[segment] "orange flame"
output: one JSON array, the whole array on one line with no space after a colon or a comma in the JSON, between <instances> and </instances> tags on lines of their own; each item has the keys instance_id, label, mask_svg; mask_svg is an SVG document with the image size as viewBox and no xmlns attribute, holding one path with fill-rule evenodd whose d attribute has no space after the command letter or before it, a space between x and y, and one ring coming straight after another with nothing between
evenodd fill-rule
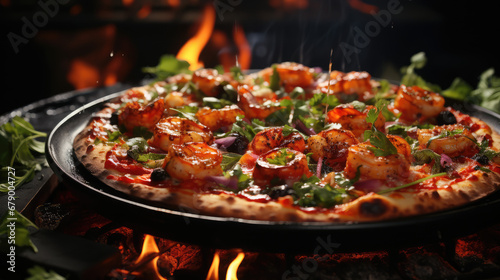
<instances>
[{"instance_id":1,"label":"orange flame","mask_svg":"<svg viewBox=\"0 0 500 280\"><path fill-rule=\"evenodd\" d=\"M366 14L374 14L378 12L378 7L370 4L364 3L363 1L359 0L349 0L348 2L351 7L357 10Z\"/></svg>"},{"instance_id":2,"label":"orange flame","mask_svg":"<svg viewBox=\"0 0 500 280\"><path fill-rule=\"evenodd\" d=\"M154 237L150 235L146 235L143 245L142 251L138 258L134 263L139 264L142 262L146 261L147 258L153 254L158 255L144 265L143 272L144 276L149 279L168 280L161 276L158 270L157 264L159 257L159 250L155 241ZM145 275L150 273L153 275Z\"/></svg>"},{"instance_id":3,"label":"orange flame","mask_svg":"<svg viewBox=\"0 0 500 280\"><path fill-rule=\"evenodd\" d=\"M237 271L239 266L243 260L245 256L245 254L241 252L240 252L230 265L229 265L226 276L226 280L237 280Z\"/></svg>"},{"instance_id":4,"label":"orange flame","mask_svg":"<svg viewBox=\"0 0 500 280\"><path fill-rule=\"evenodd\" d=\"M84 61L79 59L76 59L71 62L70 70L67 77L69 82L77 89L81 89L95 86L98 82L100 74L98 70Z\"/></svg>"},{"instance_id":5,"label":"orange flame","mask_svg":"<svg viewBox=\"0 0 500 280\"><path fill-rule=\"evenodd\" d=\"M137 17L141 19L143 19L150 15L152 10L152 9L151 5L145 5L141 7L137 13Z\"/></svg>"},{"instance_id":6,"label":"orange flame","mask_svg":"<svg viewBox=\"0 0 500 280\"><path fill-rule=\"evenodd\" d=\"M215 252L213 260L211 266L207 275L206 280L218 280L219 278L219 268L220 260L219 253L217 252Z\"/></svg>"},{"instance_id":7,"label":"orange flame","mask_svg":"<svg viewBox=\"0 0 500 280\"><path fill-rule=\"evenodd\" d=\"M199 56L202 50L207 43L212 33L214 27L215 21L215 10L213 5L207 5L205 8L203 13L201 25L196 34L192 38L187 41L179 51L176 57L177 59L184 60L190 63L189 70L194 70L205 67L203 63L199 61Z\"/></svg>"},{"instance_id":8,"label":"orange flame","mask_svg":"<svg viewBox=\"0 0 500 280\"><path fill-rule=\"evenodd\" d=\"M175 8L175 7L179 7L180 5L180 0L166 0L167 5L168 5Z\"/></svg>"},{"instance_id":9,"label":"orange flame","mask_svg":"<svg viewBox=\"0 0 500 280\"><path fill-rule=\"evenodd\" d=\"M235 259L231 262L227 270L226 276L225 280L238 280L237 275L237 271L239 267L245 256L244 252L239 252ZM213 261L207 275L206 280L219 280L219 269L220 259L219 252L215 252Z\"/></svg>"},{"instance_id":10,"label":"orange flame","mask_svg":"<svg viewBox=\"0 0 500 280\"><path fill-rule=\"evenodd\" d=\"M234 30L233 34L234 40L239 50L239 56L238 61L239 65L242 70L246 70L249 69L251 62L251 49L247 40L245 36L245 34L243 30L240 26L237 25Z\"/></svg>"},{"instance_id":11,"label":"orange flame","mask_svg":"<svg viewBox=\"0 0 500 280\"><path fill-rule=\"evenodd\" d=\"M124 6L129 7L127 6L133 5L131 4L135 1L133 0L122 0L123 7Z\"/></svg>"}]
</instances>

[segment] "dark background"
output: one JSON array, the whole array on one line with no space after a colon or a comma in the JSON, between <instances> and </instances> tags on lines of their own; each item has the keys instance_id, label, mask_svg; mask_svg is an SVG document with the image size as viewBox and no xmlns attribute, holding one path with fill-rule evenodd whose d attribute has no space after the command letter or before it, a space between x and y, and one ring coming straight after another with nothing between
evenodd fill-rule
<instances>
[{"instance_id":1,"label":"dark background","mask_svg":"<svg viewBox=\"0 0 500 280\"><path fill-rule=\"evenodd\" d=\"M330 60L330 53L333 48L332 64L334 69L346 71L363 70L370 72L372 76L397 80L400 76L400 68L409 64L410 56L421 51L427 53L428 63L419 73L429 81L447 88L455 77L461 77L475 87L479 76L486 69L499 66L497 9L492 1L400 1L401 13L391 15L391 24L381 27L365 46L347 60L340 47L341 42L355 47L355 27L363 30L376 19L370 13L387 9L387 1L309 0L217 0L222 2L195 0L146 0L124 1L42 0L38 1L18 0L0 0L0 79L3 102L0 113L4 113L37 100L79 88L107 86L116 82L135 85L147 76L140 70L146 66L155 66L162 54L176 54L180 48L195 32L204 4L220 3L232 4L232 10L222 11L220 6L214 29L215 33L199 57L206 67L213 67L221 63L222 54L233 56L239 51L232 34L236 25L244 31L252 56L250 69L259 69L276 62L295 61L310 66L317 66L327 70ZM12 39L13 34L23 37L23 27L26 31L26 20L39 23L36 31L17 46L17 54ZM87 70L91 75L73 72L75 65ZM51 4L53 15L48 14L40 3ZM223 45L214 39L215 35L228 39Z\"/></svg>"}]
</instances>

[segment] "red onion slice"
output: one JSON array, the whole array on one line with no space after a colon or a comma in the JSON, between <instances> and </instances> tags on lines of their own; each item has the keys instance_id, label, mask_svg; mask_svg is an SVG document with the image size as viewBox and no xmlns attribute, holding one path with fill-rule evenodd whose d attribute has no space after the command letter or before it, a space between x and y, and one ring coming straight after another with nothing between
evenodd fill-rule
<instances>
[{"instance_id":1,"label":"red onion slice","mask_svg":"<svg viewBox=\"0 0 500 280\"><path fill-rule=\"evenodd\" d=\"M238 188L238 181L236 178L232 177L226 178L228 177L222 176L208 176L204 179L217 183L226 187L230 189L237 190Z\"/></svg>"},{"instance_id":2,"label":"red onion slice","mask_svg":"<svg viewBox=\"0 0 500 280\"><path fill-rule=\"evenodd\" d=\"M371 192L376 192L380 191L382 186L383 186L383 182L382 180L374 179L368 179L370 180L365 180L356 182L354 185L354 186L356 189L364 191L368 193Z\"/></svg>"},{"instance_id":3,"label":"red onion slice","mask_svg":"<svg viewBox=\"0 0 500 280\"><path fill-rule=\"evenodd\" d=\"M323 157L320 157L318 160L316 172L316 176L319 178L321 178L321 172L323 161Z\"/></svg>"},{"instance_id":4,"label":"red onion slice","mask_svg":"<svg viewBox=\"0 0 500 280\"><path fill-rule=\"evenodd\" d=\"M312 128L308 128L300 119L296 120L295 125L297 128L299 130L303 132L309 136L315 135L317 134Z\"/></svg>"},{"instance_id":5,"label":"red onion slice","mask_svg":"<svg viewBox=\"0 0 500 280\"><path fill-rule=\"evenodd\" d=\"M441 154L440 156L441 156L440 162L441 166L445 167L449 167L449 166L453 165L453 161L449 156L445 154Z\"/></svg>"},{"instance_id":6,"label":"red onion slice","mask_svg":"<svg viewBox=\"0 0 500 280\"><path fill-rule=\"evenodd\" d=\"M232 136L228 136L223 138L215 139L215 143L224 147L228 147L232 145L236 139L238 137Z\"/></svg>"}]
</instances>

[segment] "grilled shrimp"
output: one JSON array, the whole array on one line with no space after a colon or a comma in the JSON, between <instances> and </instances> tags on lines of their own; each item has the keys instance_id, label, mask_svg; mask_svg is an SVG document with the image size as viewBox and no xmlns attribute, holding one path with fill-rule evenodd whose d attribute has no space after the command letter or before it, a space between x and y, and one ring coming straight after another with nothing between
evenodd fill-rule
<instances>
[{"instance_id":1,"label":"grilled shrimp","mask_svg":"<svg viewBox=\"0 0 500 280\"><path fill-rule=\"evenodd\" d=\"M295 182L301 179L304 174L309 177L313 174L309 171L307 157L301 152L287 148L275 148L261 155L257 160L253 175L254 182L261 187L280 184L284 183L290 186Z\"/></svg>"},{"instance_id":2,"label":"grilled shrimp","mask_svg":"<svg viewBox=\"0 0 500 280\"><path fill-rule=\"evenodd\" d=\"M449 125L437 126L431 129L421 129L417 130L418 140L421 148L427 148L432 150L439 154L443 153L451 157L455 157L460 155L471 156L477 153L477 147L474 136L468 128L459 124L455 124L453 125Z\"/></svg>"},{"instance_id":3,"label":"grilled shrimp","mask_svg":"<svg viewBox=\"0 0 500 280\"><path fill-rule=\"evenodd\" d=\"M167 83L174 84L184 84L188 82L192 79L192 75L183 73L179 73L181 74L177 74L166 79Z\"/></svg>"},{"instance_id":4,"label":"grilled shrimp","mask_svg":"<svg viewBox=\"0 0 500 280\"><path fill-rule=\"evenodd\" d=\"M151 101L152 95L148 90L150 88L146 87L133 87L135 88L128 89L120 98L120 102L122 103L126 103L135 102L141 100L148 102Z\"/></svg>"},{"instance_id":5,"label":"grilled shrimp","mask_svg":"<svg viewBox=\"0 0 500 280\"><path fill-rule=\"evenodd\" d=\"M223 173L221 165L222 161L222 154L219 150L208 145L202 142L190 142L192 143L172 144L168 149L168 153L171 160L165 161L163 168L170 176L181 180L196 179L203 179L208 176L219 176Z\"/></svg>"},{"instance_id":6,"label":"grilled shrimp","mask_svg":"<svg viewBox=\"0 0 500 280\"><path fill-rule=\"evenodd\" d=\"M217 96L219 94L219 90L218 86L225 80L223 75L220 75L217 70L213 69L201 69L195 71L192 75L192 81L205 95L213 97Z\"/></svg>"},{"instance_id":7,"label":"grilled shrimp","mask_svg":"<svg viewBox=\"0 0 500 280\"><path fill-rule=\"evenodd\" d=\"M363 134L365 130L371 129L371 124L366 121L367 114L371 109L376 107L370 105L366 106L363 111L359 111L351 104L341 104L336 107L328 112L326 119L328 123L339 123L343 129L352 131L357 138L361 141L363 140ZM380 112L374 124L377 129L384 132L385 119Z\"/></svg>"},{"instance_id":8,"label":"grilled shrimp","mask_svg":"<svg viewBox=\"0 0 500 280\"><path fill-rule=\"evenodd\" d=\"M408 142L403 138L399 136L395 135L386 135L386 136L389 140L395 147L397 149L398 153L403 155L409 160L413 159L412 158L412 151L410 146Z\"/></svg>"},{"instance_id":9,"label":"grilled shrimp","mask_svg":"<svg viewBox=\"0 0 500 280\"><path fill-rule=\"evenodd\" d=\"M199 121L202 124L208 127L212 131L216 131L222 128L222 127L226 127L232 125L236 120L237 116L244 116L244 112L236 105L232 105L230 106L226 106L221 109L212 109L208 107L205 107L199 110L195 115L195 116Z\"/></svg>"},{"instance_id":10,"label":"grilled shrimp","mask_svg":"<svg viewBox=\"0 0 500 280\"><path fill-rule=\"evenodd\" d=\"M374 146L367 142L363 142L349 147L344 175L348 178L354 178L359 167L359 169L361 178L370 179L378 179L383 180L389 178L395 178L408 177L409 173L410 163L406 156L400 153L386 156L375 156L374 152L369 148Z\"/></svg>"},{"instance_id":11,"label":"grilled shrimp","mask_svg":"<svg viewBox=\"0 0 500 280\"><path fill-rule=\"evenodd\" d=\"M334 71L330 73L330 77L329 81L322 82L318 85L318 89L323 93L328 94L334 94L342 102L349 98L347 97L352 95L357 93L357 100L363 101L368 99L373 96L373 92L371 82L371 75L366 72L353 72L345 73L338 71Z\"/></svg>"},{"instance_id":12,"label":"grilled shrimp","mask_svg":"<svg viewBox=\"0 0 500 280\"><path fill-rule=\"evenodd\" d=\"M250 119L256 118L257 119L263 120L273 113L281 109L281 106L276 106L271 102L271 104L266 104L267 100L260 98L258 100L246 86L241 86L238 90L239 100L238 105L244 112L246 117ZM269 100L270 101L274 100Z\"/></svg>"},{"instance_id":13,"label":"grilled shrimp","mask_svg":"<svg viewBox=\"0 0 500 280\"><path fill-rule=\"evenodd\" d=\"M157 100L146 105L142 105L136 101L127 103L121 111L118 116L118 124L124 126L128 131L132 131L135 127L142 126L148 129L152 129L155 125L163 116L165 107L163 99L157 99Z\"/></svg>"},{"instance_id":14,"label":"grilled shrimp","mask_svg":"<svg viewBox=\"0 0 500 280\"><path fill-rule=\"evenodd\" d=\"M263 130L257 133L254 138L249 145L249 149L255 154L260 155L267 152L272 149L279 147L284 147L292 149L298 151L303 152L305 149L305 141L301 134L297 132L293 132L286 136L283 135L283 127L272 127Z\"/></svg>"},{"instance_id":15,"label":"grilled shrimp","mask_svg":"<svg viewBox=\"0 0 500 280\"><path fill-rule=\"evenodd\" d=\"M314 82L314 75L313 77L314 70L307 67L301 64L296 63L292 62L284 62L276 65L276 69L280 77L280 83L284 88L286 92L291 92L296 87L309 88ZM267 82L270 82L270 79L273 73L273 69L269 67L257 73Z\"/></svg>"},{"instance_id":16,"label":"grilled shrimp","mask_svg":"<svg viewBox=\"0 0 500 280\"><path fill-rule=\"evenodd\" d=\"M162 119L155 125L153 133L154 133L153 138L149 140L149 144L168 152L169 146L175 144L180 144L190 142L203 142L208 144L212 144L214 138L212 133L208 127L188 119L176 117L167 117Z\"/></svg>"},{"instance_id":17,"label":"grilled shrimp","mask_svg":"<svg viewBox=\"0 0 500 280\"><path fill-rule=\"evenodd\" d=\"M184 98L183 93L177 91L173 91L166 95L165 99L164 99L166 104L165 104L167 108L171 108L180 107L186 105L187 105L187 103Z\"/></svg>"},{"instance_id":18,"label":"grilled shrimp","mask_svg":"<svg viewBox=\"0 0 500 280\"><path fill-rule=\"evenodd\" d=\"M308 151L312 153L312 158L317 161L322 158L327 165L331 167L336 171L339 171L344 168L347 157L347 152L349 147L360 142L351 131L333 128L335 129L326 130L312 136L307 139L307 145Z\"/></svg>"},{"instance_id":19,"label":"grilled shrimp","mask_svg":"<svg viewBox=\"0 0 500 280\"><path fill-rule=\"evenodd\" d=\"M437 93L426 90L417 86L407 87L405 85L401 85L397 92L397 95L394 102L394 108L401 112L401 116L400 119L410 122L426 120L437 116L444 108L445 101L443 97Z\"/></svg>"}]
</instances>

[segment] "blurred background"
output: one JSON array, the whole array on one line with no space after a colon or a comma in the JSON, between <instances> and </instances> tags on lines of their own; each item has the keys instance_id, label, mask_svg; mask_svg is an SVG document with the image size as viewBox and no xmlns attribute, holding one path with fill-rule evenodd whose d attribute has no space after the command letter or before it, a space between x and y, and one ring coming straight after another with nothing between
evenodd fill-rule
<instances>
[{"instance_id":1,"label":"blurred background","mask_svg":"<svg viewBox=\"0 0 500 280\"><path fill-rule=\"evenodd\" d=\"M368 71L375 77L399 80L401 67L409 64L411 55L421 51L425 52L429 62L419 73L429 81L447 88L455 77L461 77L475 87L482 72L491 67L498 68L500 61L498 53L498 25L494 3L483 1L446 1L392 0L386 1L362 0L93 0L0 0L0 79L2 96L5 100L0 107L1 114L37 100L77 89L109 86L118 83L136 85L148 77L141 69L147 66L156 66L162 54L181 55L180 48L186 47L182 55L194 65L209 67L220 65L227 69L237 64L243 69L260 69L277 62L294 61L327 70L331 60L333 69L345 71L358 70Z\"/></svg>"}]
</instances>

